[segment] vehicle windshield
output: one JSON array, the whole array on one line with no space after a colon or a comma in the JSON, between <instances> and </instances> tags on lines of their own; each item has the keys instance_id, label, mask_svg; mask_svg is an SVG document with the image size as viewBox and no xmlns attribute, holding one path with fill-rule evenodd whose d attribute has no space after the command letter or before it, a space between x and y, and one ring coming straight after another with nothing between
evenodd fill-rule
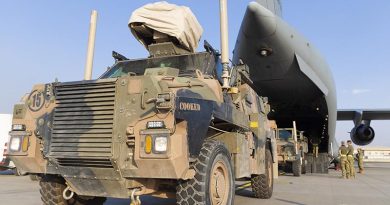
<instances>
[{"instance_id":1,"label":"vehicle windshield","mask_svg":"<svg viewBox=\"0 0 390 205\"><path fill-rule=\"evenodd\" d=\"M279 139L287 141L291 139L292 139L292 130L288 130L283 129L279 130Z\"/></svg>"},{"instance_id":2,"label":"vehicle windshield","mask_svg":"<svg viewBox=\"0 0 390 205\"><path fill-rule=\"evenodd\" d=\"M201 52L203 53L198 53L187 55L174 56L151 58L135 60L121 61L117 63L110 69L99 78L115 78L120 77L124 75L143 75L146 68L153 68L168 67L180 69L179 76L193 75L198 68L203 74L210 75L214 77L219 76L216 72L220 69L218 65L216 70L215 66L219 64L213 54L206 52Z\"/></svg>"}]
</instances>

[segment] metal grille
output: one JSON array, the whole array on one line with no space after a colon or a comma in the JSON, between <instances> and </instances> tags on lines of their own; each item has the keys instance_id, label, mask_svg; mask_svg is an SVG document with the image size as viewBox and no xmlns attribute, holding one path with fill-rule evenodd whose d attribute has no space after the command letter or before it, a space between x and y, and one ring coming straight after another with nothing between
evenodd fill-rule
<instances>
[{"instance_id":1,"label":"metal grille","mask_svg":"<svg viewBox=\"0 0 390 205\"><path fill-rule=\"evenodd\" d=\"M112 164L110 158L112 155L111 151L113 131L114 105L115 103L115 80L100 80L98 81L92 81L73 83L64 83L55 86L56 101L57 105L54 111L52 137L51 137L49 157L53 157L59 165L65 166L112 168Z\"/></svg>"}]
</instances>

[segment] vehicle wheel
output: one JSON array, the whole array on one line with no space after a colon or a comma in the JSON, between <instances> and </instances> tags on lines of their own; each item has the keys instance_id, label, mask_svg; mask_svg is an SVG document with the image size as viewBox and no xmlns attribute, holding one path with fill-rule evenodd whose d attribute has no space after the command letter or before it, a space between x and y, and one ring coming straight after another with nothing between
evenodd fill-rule
<instances>
[{"instance_id":1,"label":"vehicle wheel","mask_svg":"<svg viewBox=\"0 0 390 205\"><path fill-rule=\"evenodd\" d=\"M35 174L30 174L29 177L31 181L38 181L39 180L39 176Z\"/></svg>"},{"instance_id":2,"label":"vehicle wheel","mask_svg":"<svg viewBox=\"0 0 390 205\"><path fill-rule=\"evenodd\" d=\"M43 205L54 205L52 204L61 205L102 205L106 200L106 198L102 197L87 197L90 199L84 199L79 196L75 194L74 193L74 197L69 200L65 200L63 197L63 192L66 187L64 179L63 179L59 177L49 175L45 175L40 178L40 189L41 199L43 203Z\"/></svg>"},{"instance_id":3,"label":"vehicle wheel","mask_svg":"<svg viewBox=\"0 0 390 205\"><path fill-rule=\"evenodd\" d=\"M304 157L302 163L302 168L301 169L302 171L301 172L302 174L306 174L306 169L307 161Z\"/></svg>"},{"instance_id":4,"label":"vehicle wheel","mask_svg":"<svg viewBox=\"0 0 390 205\"><path fill-rule=\"evenodd\" d=\"M179 182L176 193L177 203L179 205L199 204L200 205L230 205L234 203L235 185L232 165L231 162L230 154L224 144L220 141L210 140L203 143L200 153L196 161L192 166L192 167L196 172L194 179Z\"/></svg>"},{"instance_id":5,"label":"vehicle wheel","mask_svg":"<svg viewBox=\"0 0 390 205\"><path fill-rule=\"evenodd\" d=\"M301 176L302 170L302 164L300 159L296 159L298 160L293 161L292 165L293 175L296 176Z\"/></svg>"},{"instance_id":6,"label":"vehicle wheel","mask_svg":"<svg viewBox=\"0 0 390 205\"><path fill-rule=\"evenodd\" d=\"M271 198L273 191L273 166L272 157L271 153L269 149L266 149L265 154L265 165L266 167L265 174L257 175L253 175L251 178L252 191L254 192L256 198L267 199Z\"/></svg>"}]
</instances>

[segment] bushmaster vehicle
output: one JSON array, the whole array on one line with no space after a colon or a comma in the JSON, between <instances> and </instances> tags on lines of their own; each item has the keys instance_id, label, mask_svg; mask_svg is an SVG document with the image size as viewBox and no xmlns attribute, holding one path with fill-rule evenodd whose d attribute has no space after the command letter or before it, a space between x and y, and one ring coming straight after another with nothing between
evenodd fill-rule
<instances>
[{"instance_id":1,"label":"bushmaster vehicle","mask_svg":"<svg viewBox=\"0 0 390 205\"><path fill-rule=\"evenodd\" d=\"M231 70L231 80L226 81L226 75L221 77L218 73L226 74L226 62L209 44L205 42L205 52L196 53L192 43L186 44L183 39L158 29L164 27L164 19L156 23L148 22L154 16L162 16L160 12L166 12L184 8L165 3L157 3L147 5L134 13L130 21L129 26L134 35L143 43L150 53L149 59L129 60L120 54L113 52L116 63L98 79L73 82L57 82L35 85L29 94L25 96L20 104L15 104L9 154L21 172L40 176L41 197L44 204L103 204L106 197L131 198L133 204L140 204L139 195L152 195L162 197L176 197L178 204L233 204L235 191L235 180L251 180L253 191L257 198L270 198L273 190L273 175L272 164L275 160L276 152L274 136L269 127L267 116L270 109L265 98L258 96L253 88L246 65L236 65ZM195 24L190 31L183 29L184 39L195 39L196 43L200 40L200 34L191 34L197 27L197 22L191 13L185 12L183 19L175 15L175 22L169 22L169 26L182 19ZM141 16L147 20L139 20Z\"/></svg>"},{"instance_id":2,"label":"bushmaster vehicle","mask_svg":"<svg viewBox=\"0 0 390 205\"><path fill-rule=\"evenodd\" d=\"M308 151L308 142L307 137L304 136L302 131L298 131L294 120L292 128L278 128L277 131L276 137L278 165L281 168L279 169L290 173L292 172L294 176L300 176L301 174L306 172L306 164L305 155Z\"/></svg>"}]
</instances>

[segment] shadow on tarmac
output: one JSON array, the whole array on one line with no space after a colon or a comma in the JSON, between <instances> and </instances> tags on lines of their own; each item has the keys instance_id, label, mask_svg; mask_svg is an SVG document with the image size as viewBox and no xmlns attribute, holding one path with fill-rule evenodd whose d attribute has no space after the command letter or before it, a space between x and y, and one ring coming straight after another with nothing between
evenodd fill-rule
<instances>
[{"instance_id":1,"label":"shadow on tarmac","mask_svg":"<svg viewBox=\"0 0 390 205\"><path fill-rule=\"evenodd\" d=\"M302 203L301 203L288 200L283 199L275 198L276 200L284 202L289 204L298 205L307 205Z\"/></svg>"},{"instance_id":2,"label":"shadow on tarmac","mask_svg":"<svg viewBox=\"0 0 390 205\"><path fill-rule=\"evenodd\" d=\"M139 199L141 199L141 202L145 202L145 204L162 205L174 205L176 204L176 200L174 199L164 199L155 197L147 196L143 196ZM103 204L107 205L111 204L120 205L128 205L130 204L130 200L128 199L122 199L112 198L108 198L106 202Z\"/></svg>"},{"instance_id":3,"label":"shadow on tarmac","mask_svg":"<svg viewBox=\"0 0 390 205\"><path fill-rule=\"evenodd\" d=\"M252 198L255 198L253 192L251 190L243 189L239 189L241 190L236 190L235 194L240 196Z\"/></svg>"}]
</instances>

